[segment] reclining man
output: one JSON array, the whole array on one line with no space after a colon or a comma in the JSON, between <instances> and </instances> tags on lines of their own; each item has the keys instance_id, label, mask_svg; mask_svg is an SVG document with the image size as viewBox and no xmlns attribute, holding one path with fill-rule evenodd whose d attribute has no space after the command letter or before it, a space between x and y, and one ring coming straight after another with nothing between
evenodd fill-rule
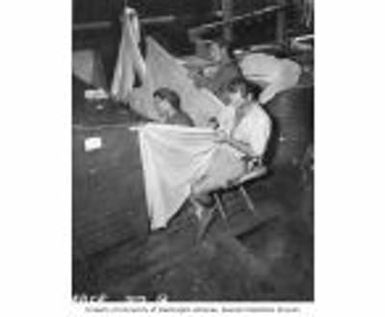
<instances>
[{"instance_id":1,"label":"reclining man","mask_svg":"<svg viewBox=\"0 0 385 317\"><path fill-rule=\"evenodd\" d=\"M206 88L212 92L223 102L227 102L226 97L226 89L231 80L241 77L242 74L237 62L232 55L230 49L225 41L221 39L218 39L211 44L209 50L210 58L213 63L213 65L204 69L199 73L192 74L195 83L198 88Z\"/></svg>"},{"instance_id":2,"label":"reclining man","mask_svg":"<svg viewBox=\"0 0 385 317\"><path fill-rule=\"evenodd\" d=\"M162 123L186 126L194 126L194 123L190 116L181 109L180 98L178 94L174 91L165 87L163 87L156 90L153 94L153 98L155 106L160 116Z\"/></svg>"}]
</instances>

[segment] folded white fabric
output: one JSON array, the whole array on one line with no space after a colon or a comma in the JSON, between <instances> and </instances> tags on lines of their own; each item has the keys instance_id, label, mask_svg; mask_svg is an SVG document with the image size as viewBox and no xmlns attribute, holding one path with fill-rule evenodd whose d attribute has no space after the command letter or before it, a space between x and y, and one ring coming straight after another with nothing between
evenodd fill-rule
<instances>
[{"instance_id":1,"label":"folded white fabric","mask_svg":"<svg viewBox=\"0 0 385 317\"><path fill-rule=\"evenodd\" d=\"M290 88L296 85L299 79L301 72L301 67L295 62L289 59L279 59L273 56L262 53L255 53L245 56L240 63L241 70L245 78L260 85L264 88L259 97L259 102L263 104L270 100L279 92Z\"/></svg>"},{"instance_id":2,"label":"folded white fabric","mask_svg":"<svg viewBox=\"0 0 385 317\"><path fill-rule=\"evenodd\" d=\"M150 123L138 128L142 165L144 176L146 197L149 217L152 231L154 230L165 227L170 219L180 208L186 199L189 197L192 183L204 174L218 145L214 141L215 132L211 129L157 124Z\"/></svg>"},{"instance_id":3,"label":"folded white fabric","mask_svg":"<svg viewBox=\"0 0 385 317\"><path fill-rule=\"evenodd\" d=\"M129 7L125 8L122 26L122 35L117 62L115 68L114 75L111 87L111 95L115 97L118 100L124 102L128 102L130 98L130 94L132 91L136 73L143 82L146 70L147 69L139 48L140 36L139 20L135 10Z\"/></svg>"}]
</instances>

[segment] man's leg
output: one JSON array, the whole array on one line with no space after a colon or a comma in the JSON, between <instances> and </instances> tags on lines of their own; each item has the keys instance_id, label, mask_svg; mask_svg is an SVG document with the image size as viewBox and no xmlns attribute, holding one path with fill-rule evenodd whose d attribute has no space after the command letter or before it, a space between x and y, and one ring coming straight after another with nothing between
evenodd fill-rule
<instances>
[{"instance_id":1,"label":"man's leg","mask_svg":"<svg viewBox=\"0 0 385 317\"><path fill-rule=\"evenodd\" d=\"M191 190L191 201L195 208L195 214L200 223L198 231L198 241L202 238L213 217L214 207L208 208L201 202L207 201L207 197L212 192L227 186L228 182L241 176L245 171L245 163L237 158L230 156L228 152L223 152L218 154L213 161L214 164L209 169L206 175L193 184Z\"/></svg>"},{"instance_id":2,"label":"man's leg","mask_svg":"<svg viewBox=\"0 0 385 317\"><path fill-rule=\"evenodd\" d=\"M210 177L206 176L198 181L192 186L190 200L193 205L195 209L194 212L198 219L201 220L204 212L209 213L212 208L208 208L212 200L209 193L219 188L217 183Z\"/></svg>"}]
</instances>

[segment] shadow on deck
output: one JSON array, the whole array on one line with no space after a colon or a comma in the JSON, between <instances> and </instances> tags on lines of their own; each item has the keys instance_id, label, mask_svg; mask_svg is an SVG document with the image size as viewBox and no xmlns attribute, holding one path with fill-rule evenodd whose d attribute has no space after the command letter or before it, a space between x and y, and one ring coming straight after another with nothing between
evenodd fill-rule
<instances>
[{"instance_id":1,"label":"shadow on deck","mask_svg":"<svg viewBox=\"0 0 385 317\"><path fill-rule=\"evenodd\" d=\"M251 184L247 188L255 202L260 215L257 219L245 208L239 196L231 192L224 197L229 219L230 232L218 215L212 224L204 241L195 244L196 220L188 211L190 207L186 205L171 222L169 228L152 233L147 241L134 245L130 243L123 244L91 258L83 273L73 273L83 277L78 279L78 292L93 294L105 293L110 300L124 300L125 296L144 295L149 301L164 295L171 301L230 301L237 300L252 301L289 300L294 301L313 300L313 180L304 182L299 171L294 168L284 168L265 180Z\"/></svg>"}]
</instances>

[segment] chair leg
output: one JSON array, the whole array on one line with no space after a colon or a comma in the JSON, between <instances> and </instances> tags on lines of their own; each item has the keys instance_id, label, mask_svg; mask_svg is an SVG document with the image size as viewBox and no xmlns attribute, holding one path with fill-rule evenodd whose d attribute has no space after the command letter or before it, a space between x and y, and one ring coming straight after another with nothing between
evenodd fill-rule
<instances>
[{"instance_id":1,"label":"chair leg","mask_svg":"<svg viewBox=\"0 0 385 317\"><path fill-rule=\"evenodd\" d=\"M258 213L254 204L252 200L249 195L245 189L243 185L242 184L239 188L239 190L241 193L246 203L249 210L253 215L257 217L258 215Z\"/></svg>"},{"instance_id":2,"label":"chair leg","mask_svg":"<svg viewBox=\"0 0 385 317\"><path fill-rule=\"evenodd\" d=\"M204 215L202 219L201 218L198 225L198 229L196 238L196 242L200 242L204 237L214 217L214 209L215 207L212 208L206 211L207 213L208 214Z\"/></svg>"},{"instance_id":3,"label":"chair leg","mask_svg":"<svg viewBox=\"0 0 385 317\"><path fill-rule=\"evenodd\" d=\"M223 204L220 198L218 193L216 191L213 195L216 204L218 208L218 210L222 218L225 222L228 227L228 219L226 214L224 208Z\"/></svg>"}]
</instances>

